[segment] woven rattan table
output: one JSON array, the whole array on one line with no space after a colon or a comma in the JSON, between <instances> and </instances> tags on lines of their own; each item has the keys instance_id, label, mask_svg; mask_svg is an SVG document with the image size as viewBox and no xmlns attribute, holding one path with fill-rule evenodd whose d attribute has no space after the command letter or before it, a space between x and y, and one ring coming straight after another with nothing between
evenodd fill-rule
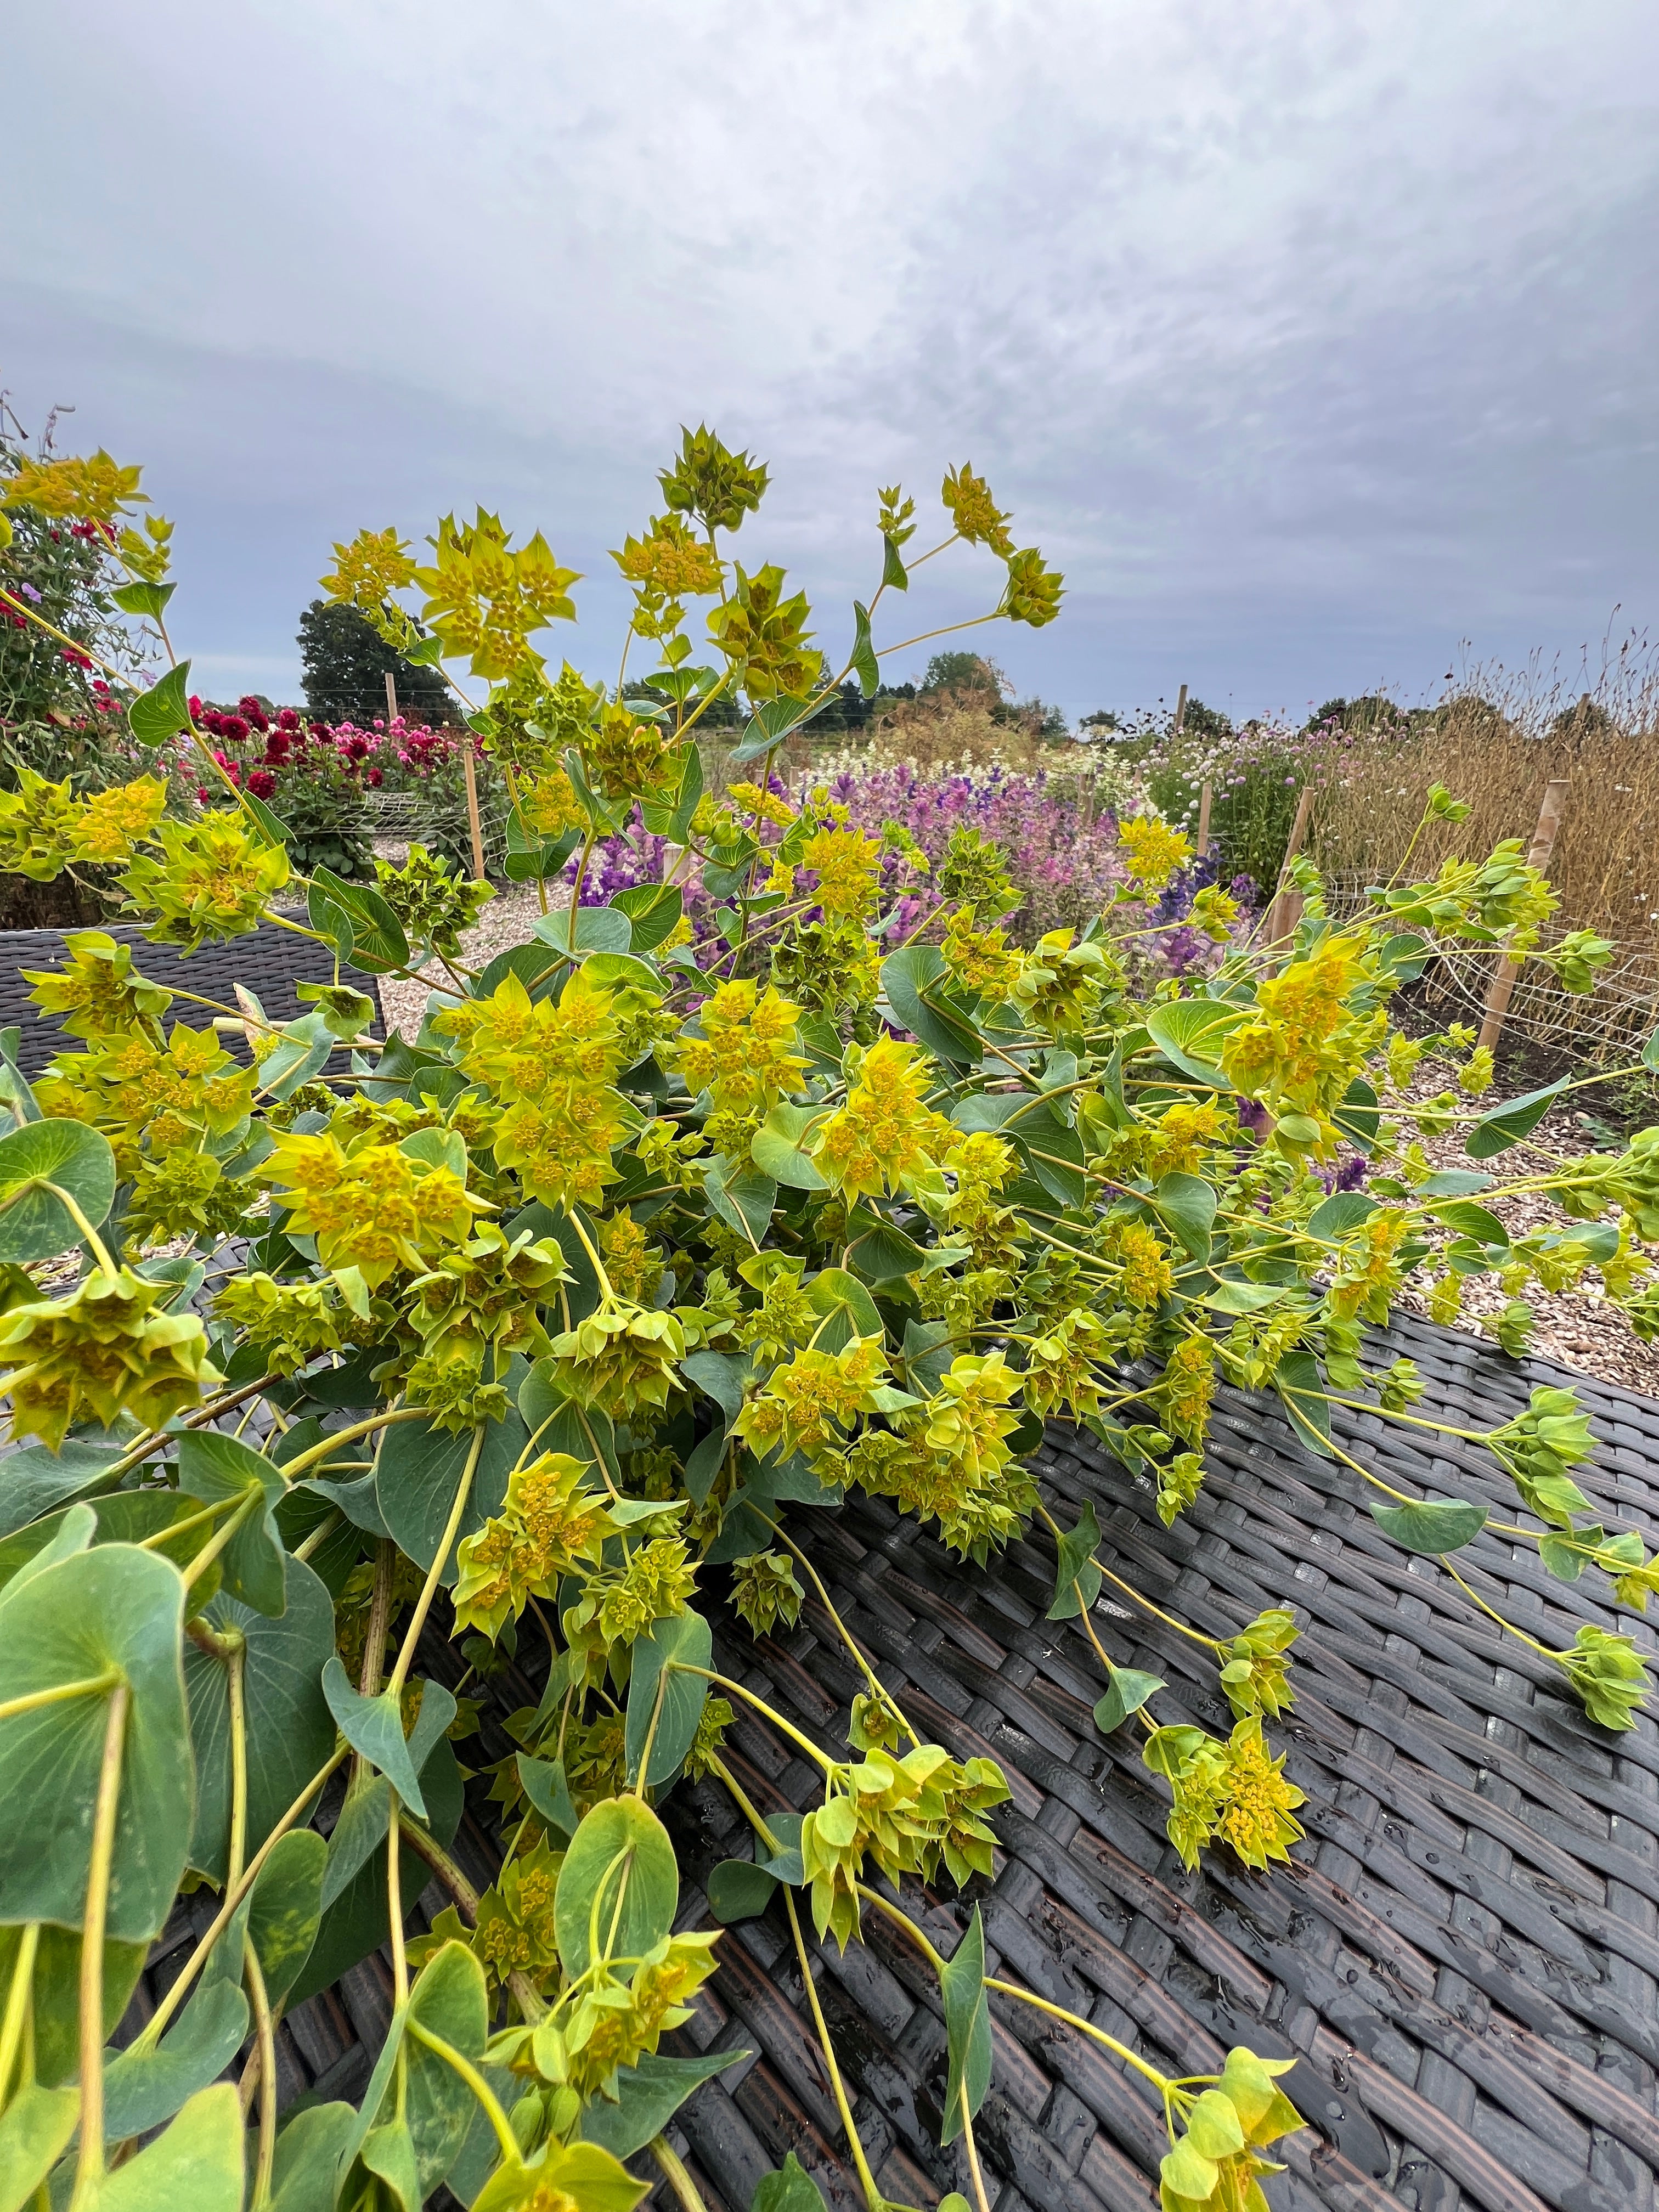
<instances>
[{"instance_id":1,"label":"woven rattan table","mask_svg":"<svg viewBox=\"0 0 1659 2212\"><path fill-rule=\"evenodd\" d=\"M136 968L161 985L182 987L234 1010L237 983L255 992L270 1018L280 1025L304 1012L293 988L296 981L331 982L336 975L332 950L321 940L266 921L241 936L187 954L179 946L151 943L136 924L104 925L107 934L131 945ZM40 1074L56 1053L79 1049L56 1018L43 1016L31 1000L24 972L52 969L63 959L64 938L77 932L38 929L0 932L0 1027L16 1025L21 1031L17 1062L26 1077ZM341 980L379 1001L376 979L349 966L340 969ZM212 1020L211 1009L180 1003L177 1015L199 1029ZM230 1049L246 1057L240 1039L233 1035L224 1040ZM189 959L188 975L179 975L176 963Z\"/></svg>"},{"instance_id":2,"label":"woven rattan table","mask_svg":"<svg viewBox=\"0 0 1659 2212\"><path fill-rule=\"evenodd\" d=\"M1048 1623L1054 1549L1036 1534L985 1573L956 1561L914 1522L864 1499L794 1522L845 1619L917 1723L954 1752L997 1758L1012 1785L994 1878L966 1895L909 1899L946 1953L979 1895L993 1970L1066 2004L1176 2074L1212 2069L1233 2042L1300 2062L1285 2085L1309 2120L1267 2193L1282 2212L1379 2212L1404 2203L1444 2212L1649 2212L1659 2165L1659 1735L1650 1717L1619 1739L1587 1723L1550 1668L1478 1617L1435 1561L1405 1554L1376 1530L1349 1471L1307 1454L1269 1403L1223 1392L1198 1506L1168 1533L1136 1485L1087 1436L1052 1429L1034 1471L1062 1522L1091 1498L1106 1538L1099 1557L1199 1628L1229 1633L1270 1603L1297 1608L1296 1706L1273 1730L1308 1802L1294 1865L1255 1875L1218 1850L1188 1875L1164 1838L1164 1799L1140 1766L1130 1729L1103 1741L1091 1720L1101 1670L1078 1625ZM751 2053L696 2094L671 2130L714 2212L744 2212L758 2178L794 2149L837 2212L860 2205L785 1923L777 1905L722 1938L723 1963L680 2047ZM994 1999L994 2085L976 2128L996 2212L1151 2212L1164 2134L1146 2091L1095 2045L1028 2008ZM814 1969L867 2154L888 2197L921 2207L968 2182L959 2152L936 2148L946 2057L937 1990L904 1942L872 1912L862 1946L820 1948ZM856 1677L823 1612L808 1604L796 1633L760 1644L722 1621L715 1657L839 1757ZM281 2027L284 2094L358 2092L390 2012L389 1973L371 1958ZM1475 1428L1519 1408L1534 1382L1569 1379L1458 1335L1401 1322L1388 1343L1417 1360L1441 1416ZM1659 1527L1659 1404L1577 1377L1600 1444L1583 1485L1613 1522ZM1613 1621L1600 1577L1566 1587L1486 1535L1460 1559L1478 1589L1546 1642L1568 1643L1578 1620ZM1110 1602L1110 1585L1095 1616L1112 1656L1168 1680L1158 1717L1228 1727L1208 1656ZM1338 1419L1338 1437L1402 1488L1501 1499L1478 1449L1427 1451L1369 1415ZM748 1852L744 1826L716 1786L678 1790L665 1810L682 1856L684 1924L708 1924L700 1883L720 1857ZM727 1737L740 1780L763 1810L806 1807L815 1776L775 1731L744 1717ZM492 1808L475 1783L455 1851L483 1883ZM184 1907L131 2015L140 2019L190 1931ZM528 1634L503 1708L535 1695L544 1660ZM459 1680L459 1656L434 1640L427 1663ZM512 1746L489 1719L477 1764Z\"/></svg>"}]
</instances>

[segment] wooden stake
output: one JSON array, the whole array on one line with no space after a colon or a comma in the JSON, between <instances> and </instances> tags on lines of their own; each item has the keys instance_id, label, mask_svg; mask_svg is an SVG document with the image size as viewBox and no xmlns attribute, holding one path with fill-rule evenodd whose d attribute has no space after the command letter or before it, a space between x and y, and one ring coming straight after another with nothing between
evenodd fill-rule
<instances>
[{"instance_id":1,"label":"wooden stake","mask_svg":"<svg viewBox=\"0 0 1659 2212\"><path fill-rule=\"evenodd\" d=\"M1478 1044L1494 1050L1503 1029L1516 977L1521 973L1522 962L1502 955L1496 963L1487 994ZM1569 788L1568 778L1553 778L1547 781L1528 860L1529 866L1540 870L1547 868L1560 826Z\"/></svg>"},{"instance_id":2,"label":"wooden stake","mask_svg":"<svg viewBox=\"0 0 1659 2212\"><path fill-rule=\"evenodd\" d=\"M1206 779L1201 786L1196 839L1196 857L1201 860L1208 855L1209 846L1209 829L1212 806L1212 784Z\"/></svg>"},{"instance_id":3,"label":"wooden stake","mask_svg":"<svg viewBox=\"0 0 1659 2212\"><path fill-rule=\"evenodd\" d=\"M398 708L394 674L390 669L385 672L385 684L388 722L395 721L398 718Z\"/></svg>"},{"instance_id":4,"label":"wooden stake","mask_svg":"<svg viewBox=\"0 0 1659 2212\"><path fill-rule=\"evenodd\" d=\"M1272 947L1290 936L1300 919L1304 902L1299 894L1287 887L1290 866L1302 849L1315 796L1311 785L1303 787L1273 900L1263 931L1263 946Z\"/></svg>"},{"instance_id":5,"label":"wooden stake","mask_svg":"<svg viewBox=\"0 0 1659 2212\"><path fill-rule=\"evenodd\" d=\"M477 793L471 732L464 730L461 739L463 766L470 825L475 881L486 881L487 874Z\"/></svg>"},{"instance_id":6,"label":"wooden stake","mask_svg":"<svg viewBox=\"0 0 1659 2212\"><path fill-rule=\"evenodd\" d=\"M1188 696L1188 685L1183 683L1180 685L1172 731L1172 735L1177 738L1182 734Z\"/></svg>"}]
</instances>

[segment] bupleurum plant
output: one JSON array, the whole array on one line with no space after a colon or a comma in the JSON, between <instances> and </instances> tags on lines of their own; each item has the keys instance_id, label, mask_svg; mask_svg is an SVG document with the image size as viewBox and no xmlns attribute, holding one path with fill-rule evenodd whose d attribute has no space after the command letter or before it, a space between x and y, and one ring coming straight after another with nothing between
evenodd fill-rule
<instances>
[{"instance_id":1,"label":"bupleurum plant","mask_svg":"<svg viewBox=\"0 0 1659 2212\"><path fill-rule=\"evenodd\" d=\"M1659 1133L1566 1163L1528 1141L1559 1086L1486 1109L1405 1102L1419 1048L1390 1029L1389 1005L1437 941L1533 951L1551 894L1514 851L1372 896L1372 912L1340 927L1302 864L1294 939L1247 936L1227 893L1206 890L1181 922L1224 949L1204 980L1130 987L1187 841L1159 818L1122 827L1123 872L1102 912L1020 949L995 845L964 833L940 873L927 942L880 910L898 828L854 828L827 791L780 796L772 763L843 680L877 689L876 620L917 567L915 504L883 491L880 580L842 667L788 579L729 550L767 489L767 470L698 429L660 478L663 508L614 556L634 594L612 683L549 659L574 574L492 516L445 518L422 557L386 530L339 546L325 586L415 663L441 668L513 795L508 873L544 887L528 940L471 969L462 951L483 890L418 855L371 884L300 877L270 808L228 780L192 723L186 664L171 659L169 531L106 454L33 465L4 482L3 504L96 532L126 564L119 605L152 626L168 672L131 697L131 733L161 769L182 746L222 801L164 817L161 775L82 799L39 780L5 799L3 857L32 874L118 866L131 910L155 942L191 949L266 921L331 945L342 969L407 976L437 962L418 1033L380 1036L369 998L337 979L277 1022L148 976L127 942L72 936L62 969L32 978L64 1045L33 1086L0 1065L0 1348L15 1449L0 1462L0 2187L10 2204L409 2212L447 2183L480 2212L631 2212L647 2156L696 2203L663 2130L679 2102L732 2054L690 2061L659 2049L714 1969L719 1930L677 1931L679 1875L657 1807L682 1776L718 1783L750 1823L753 1857L712 1877L718 1920L775 1903L812 1988L801 1913L823 1939L891 1920L939 1976L950 2039L943 2138L988 2212L973 2119L988 2093L990 1990L1066 2021L1146 2079L1169 2130L1165 2210L1259 2209L1267 2152L1301 2123L1266 2062L1243 2048L1215 2076L1170 2080L1101 2027L987 1972L977 1907L947 1960L902 1899L988 1870L1006 1784L990 1760L931 1744L849 1638L865 1688L834 1754L713 1665L710 1585L728 1574L733 1613L757 1636L828 1597L789 1522L852 1487L936 1522L950 1547L986 1566L1035 1516L1060 1561L1052 1613L1093 1645L1102 1731L1133 1730L1170 1798L1170 1834L1189 1865L1208 1849L1258 1869L1302 1832L1272 1724L1291 1701L1292 1615L1242 1620L1209 1650L1237 1723L1226 1737L1161 1722L1157 1678L1114 1665L1092 1620L1106 1572L1092 1515L1053 1522L1022 1468L1045 1418L1084 1422L1154 1493L1166 1524L1192 1504L1216 1377L1279 1393L1312 1450L1348 1461L1410 1550L1447 1557L1487 1517L1389 1489L1331 1435L1333 1404L1432 1430L1408 1362L1363 1362L1364 1331L1431 1259L1437 1311L1495 1268L1518 1342L1527 1286L1601 1271L1608 1295L1659 1329L1659 1295L1638 1243L1659 1231ZM1656 1566L1638 1530L1600 1526L1574 1480L1590 1437L1572 1393L1540 1389L1527 1413L1481 1437L1517 1497L1506 1538L1569 1580L1590 1569L1641 1608ZM447 1852L460 1807L452 1691L416 1670L451 1623L486 1687L524 1635L546 1640L547 1686L493 1779L504 1850L481 1895ZM278 2129L274 2024L371 1949L389 1944L395 2007L359 2103L311 2106ZM1062 584L965 465L945 478L949 533L920 559L981 546L1000 574L981 620L1047 623ZM640 828L696 860L722 934L700 965L672 868L595 907L545 887L599 842ZM726 1731L757 1707L822 1775L804 1815L763 1816L728 1762ZM1510 1241L1484 1177L1435 1174L1417 1140L1462 1116L1476 1157L1526 1164L1512 1187L1553 1192L1569 1229ZM1593 1720L1626 1728L1648 1688L1631 1639L1589 1628L1547 1653ZM135 2042L105 2047L182 1888L206 1929ZM719 697L744 714L753 781L705 794L696 726ZM404 1909L433 1872L452 1904L412 1941ZM793 2160L763 2188L765 2212L816 2200ZM630 651L654 654L649 710L623 691ZM1327 1194L1340 1156L1366 1155L1369 1188ZM849 2154L884 2212L843 2096Z\"/></svg>"}]
</instances>

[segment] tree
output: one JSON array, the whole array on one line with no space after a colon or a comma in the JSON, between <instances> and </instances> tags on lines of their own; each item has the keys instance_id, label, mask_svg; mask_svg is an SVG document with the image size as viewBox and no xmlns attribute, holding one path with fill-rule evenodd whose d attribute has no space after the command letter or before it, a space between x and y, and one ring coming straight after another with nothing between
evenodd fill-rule
<instances>
[{"instance_id":1,"label":"tree","mask_svg":"<svg viewBox=\"0 0 1659 2212\"><path fill-rule=\"evenodd\" d=\"M929 659L921 688L921 696L931 696L944 691L984 692L994 702L1000 702L1005 690L1010 688L999 668L983 656L967 651L959 650L938 653Z\"/></svg>"},{"instance_id":2,"label":"tree","mask_svg":"<svg viewBox=\"0 0 1659 2212\"><path fill-rule=\"evenodd\" d=\"M301 650L305 699L311 712L327 722L369 719L385 708L385 677L393 676L400 710L449 719L454 710L453 696L437 670L412 665L382 641L367 619L351 605L316 599L302 613L297 640Z\"/></svg>"}]
</instances>

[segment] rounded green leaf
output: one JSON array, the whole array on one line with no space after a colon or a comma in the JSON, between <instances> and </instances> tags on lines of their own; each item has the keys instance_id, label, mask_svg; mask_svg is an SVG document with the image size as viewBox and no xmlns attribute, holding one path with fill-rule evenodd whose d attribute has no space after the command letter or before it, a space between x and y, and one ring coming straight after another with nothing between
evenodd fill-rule
<instances>
[{"instance_id":1,"label":"rounded green leaf","mask_svg":"<svg viewBox=\"0 0 1659 2212\"><path fill-rule=\"evenodd\" d=\"M591 2100L580 2116L580 2139L600 2145L622 2160L642 2149L663 2128L696 2087L750 2054L745 2048L720 2049L701 2057L645 2056L634 2067L620 2069L615 2078L616 2103L597 2097Z\"/></svg>"},{"instance_id":2,"label":"rounded green leaf","mask_svg":"<svg viewBox=\"0 0 1659 2212\"><path fill-rule=\"evenodd\" d=\"M178 1569L153 1553L109 1544L65 1559L0 1599L0 1698L11 1701L31 1692L117 1673L130 1688L108 1908L107 1935L129 1942L154 1938L166 1923L186 1862L195 1792L193 1763L179 1651L185 1590ZM89 1865L91 1820L102 1760L107 1713L107 1694L83 1694L0 1720L0 1909L10 1921L45 1920L78 1928L84 1914Z\"/></svg>"},{"instance_id":3,"label":"rounded green leaf","mask_svg":"<svg viewBox=\"0 0 1659 2212\"><path fill-rule=\"evenodd\" d=\"M625 1730L626 1755L630 1779L637 1775L648 1739L650 1748L645 1786L658 1788L677 1772L694 1740L708 1692L707 1677L687 1668L708 1669L712 1664L712 1635L707 1619L692 1610L657 1622L649 1635L636 1641L633 1647Z\"/></svg>"},{"instance_id":4,"label":"rounded green leaf","mask_svg":"<svg viewBox=\"0 0 1659 2212\"><path fill-rule=\"evenodd\" d=\"M568 1979L585 1974L595 1954L637 1958L671 1932L678 1893L678 1866L667 1833L653 1813L636 1798L607 1799L592 1808L580 1824L560 1873L555 1899L555 1927L558 1950Z\"/></svg>"},{"instance_id":5,"label":"rounded green leaf","mask_svg":"<svg viewBox=\"0 0 1659 2212\"><path fill-rule=\"evenodd\" d=\"M1423 1554L1438 1555L1458 1549L1473 1540L1485 1525L1487 1516L1484 1507L1460 1500L1416 1503L1396 1506L1370 1505L1371 1515L1384 1532L1409 1550Z\"/></svg>"},{"instance_id":6,"label":"rounded green leaf","mask_svg":"<svg viewBox=\"0 0 1659 2212\"><path fill-rule=\"evenodd\" d=\"M321 1671L334 1650L334 1610L326 1589L307 1564L289 1556L287 1564L287 1608L279 1619L270 1619L222 1592L204 1609L207 1621L217 1631L236 1630L246 1639L242 1673L248 1743L247 1850L254 1852L334 1746L335 1724L320 1690ZM185 1647L184 1667L198 1778L198 1795L189 1863L217 1882L226 1873L230 1813L230 1765L228 1664L191 1642Z\"/></svg>"},{"instance_id":7,"label":"rounded green leaf","mask_svg":"<svg viewBox=\"0 0 1659 2212\"><path fill-rule=\"evenodd\" d=\"M187 659L171 667L148 690L137 693L129 705L127 720L133 737L143 745L154 749L191 726L187 685L190 664Z\"/></svg>"},{"instance_id":8,"label":"rounded green leaf","mask_svg":"<svg viewBox=\"0 0 1659 2212\"><path fill-rule=\"evenodd\" d=\"M1123 1724L1124 1721L1145 1705L1152 1694L1165 1686L1162 1679L1143 1670L1115 1668L1107 1692L1093 1708L1093 1718L1103 1733L1110 1734Z\"/></svg>"},{"instance_id":9,"label":"rounded green leaf","mask_svg":"<svg viewBox=\"0 0 1659 2212\"><path fill-rule=\"evenodd\" d=\"M107 1218L117 1186L114 1156L107 1139L98 1131L78 1121L49 1119L26 1124L0 1139L0 1261L26 1264L64 1253L82 1242L82 1233L61 1200L40 1186L52 1182L70 1196L94 1230Z\"/></svg>"},{"instance_id":10,"label":"rounded green leaf","mask_svg":"<svg viewBox=\"0 0 1659 2212\"><path fill-rule=\"evenodd\" d=\"M706 1893L711 1914L722 1925L728 1925L759 1916L770 1902L778 1881L763 1865L735 1859L718 1863L707 1879Z\"/></svg>"},{"instance_id":11,"label":"rounded green leaf","mask_svg":"<svg viewBox=\"0 0 1659 2212\"><path fill-rule=\"evenodd\" d=\"M472 2091L448 2063L412 2036L406 2040L407 2095L405 2114L414 2148L422 2201L446 2178L466 2140L476 2105ZM444 1945L422 1969L410 1997L410 2018L474 2063L482 2058L489 2030L489 2012L483 1970L465 1944L455 1941Z\"/></svg>"},{"instance_id":12,"label":"rounded green leaf","mask_svg":"<svg viewBox=\"0 0 1659 2212\"><path fill-rule=\"evenodd\" d=\"M222 2082L202 2091L188 2103L163 2134L127 2164L101 2177L82 2201L91 2212L238 2212L243 2201L243 2129L240 2100L235 2087Z\"/></svg>"},{"instance_id":13,"label":"rounded green leaf","mask_svg":"<svg viewBox=\"0 0 1659 2212\"><path fill-rule=\"evenodd\" d=\"M380 1449L374 1493L386 1528L400 1549L422 1570L429 1570L436 1557L473 1444L471 1431L446 1431L423 1422L406 1422L389 1428ZM447 1587L455 1583L459 1540L478 1531L501 1507L510 1472L528 1441L529 1432L516 1412L488 1425L454 1543L451 1547L441 1577Z\"/></svg>"},{"instance_id":14,"label":"rounded green leaf","mask_svg":"<svg viewBox=\"0 0 1659 2212\"><path fill-rule=\"evenodd\" d=\"M259 1962L271 2005L281 2003L311 1953L319 1924L321 1887L329 1845L313 1829L294 1830L279 1838L260 1871L254 1887L246 1929Z\"/></svg>"}]
</instances>

